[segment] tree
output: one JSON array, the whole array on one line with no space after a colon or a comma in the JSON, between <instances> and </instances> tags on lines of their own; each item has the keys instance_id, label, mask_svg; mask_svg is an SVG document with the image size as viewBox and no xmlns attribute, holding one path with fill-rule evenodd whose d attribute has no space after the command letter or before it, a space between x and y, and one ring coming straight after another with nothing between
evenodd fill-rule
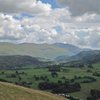
<instances>
[{"instance_id":1,"label":"tree","mask_svg":"<svg viewBox=\"0 0 100 100\"><path fill-rule=\"evenodd\" d=\"M51 76L54 77L58 77L58 73L56 72L51 72Z\"/></svg>"}]
</instances>

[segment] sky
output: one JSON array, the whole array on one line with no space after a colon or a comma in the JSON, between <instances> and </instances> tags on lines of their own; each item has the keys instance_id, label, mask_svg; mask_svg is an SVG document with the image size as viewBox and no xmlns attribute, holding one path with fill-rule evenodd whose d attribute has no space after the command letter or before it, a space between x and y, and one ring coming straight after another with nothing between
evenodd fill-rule
<instances>
[{"instance_id":1,"label":"sky","mask_svg":"<svg viewBox=\"0 0 100 100\"><path fill-rule=\"evenodd\" d=\"M0 42L22 43L46 43L50 44L55 43L67 43L75 45L81 47L89 48L100 49L100 0L0 0Z\"/></svg>"}]
</instances>

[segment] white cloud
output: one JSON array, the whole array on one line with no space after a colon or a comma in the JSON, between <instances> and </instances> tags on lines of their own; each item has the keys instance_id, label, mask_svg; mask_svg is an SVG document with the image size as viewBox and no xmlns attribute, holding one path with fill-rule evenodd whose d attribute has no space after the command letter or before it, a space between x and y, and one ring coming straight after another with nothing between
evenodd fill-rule
<instances>
[{"instance_id":1,"label":"white cloud","mask_svg":"<svg viewBox=\"0 0 100 100\"><path fill-rule=\"evenodd\" d=\"M0 14L0 41L6 41L4 40L8 41L6 40L10 41L23 39L25 36L25 34L22 27L21 26L20 22L13 19L13 17L9 15Z\"/></svg>"},{"instance_id":2,"label":"white cloud","mask_svg":"<svg viewBox=\"0 0 100 100\"><path fill-rule=\"evenodd\" d=\"M51 5L49 4L45 4L40 1L34 0L0 0L0 12L5 13L21 13L26 12L34 14L39 14L43 12L47 12L51 10Z\"/></svg>"},{"instance_id":3,"label":"white cloud","mask_svg":"<svg viewBox=\"0 0 100 100\"><path fill-rule=\"evenodd\" d=\"M88 20L88 22L95 19L96 15L97 14L89 14L85 13L84 15L76 17L76 21L81 22L87 22Z\"/></svg>"},{"instance_id":4,"label":"white cloud","mask_svg":"<svg viewBox=\"0 0 100 100\"><path fill-rule=\"evenodd\" d=\"M0 9L1 13L0 14L0 41L16 42L19 43L23 42L42 43L54 43L56 42L69 43L83 47L100 48L100 15L95 13L89 14L90 13L86 13L80 16L72 16L71 13L67 7L63 8L58 8L52 9L50 5L51 4L45 4L39 1L38 2L35 0L28 0L30 1L24 0L24 2L21 0L14 1L16 0L0 0ZM22 19L15 19L14 16L21 16L21 12L29 12L34 17L26 17L22 16ZM16 11L16 15L15 13Z\"/></svg>"}]
</instances>

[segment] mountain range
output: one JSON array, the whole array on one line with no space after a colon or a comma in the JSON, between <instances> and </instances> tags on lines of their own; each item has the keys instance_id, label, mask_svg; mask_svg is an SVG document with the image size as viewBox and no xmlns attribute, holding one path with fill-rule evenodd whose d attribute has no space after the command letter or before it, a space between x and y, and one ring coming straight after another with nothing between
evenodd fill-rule
<instances>
[{"instance_id":1,"label":"mountain range","mask_svg":"<svg viewBox=\"0 0 100 100\"><path fill-rule=\"evenodd\" d=\"M22 62L26 60L27 57L27 61L29 64L29 59L33 60L35 62L34 60L38 60L36 62L40 64L41 62L38 61L49 61L54 60L58 62L62 62L79 61L85 63L94 62L98 62L100 59L100 51L98 50L93 50L85 48L80 48L71 44L58 43L50 44L43 44L27 43L18 44L8 43L2 43L4 42L0 43L0 60L2 59L6 59L8 55L9 57L10 55L10 58L14 57L15 61L16 59L20 59ZM16 55L20 55L21 56L16 56ZM4 55L5 57L5 58L3 57ZM32 63L31 61L30 63Z\"/></svg>"},{"instance_id":2,"label":"mountain range","mask_svg":"<svg viewBox=\"0 0 100 100\"><path fill-rule=\"evenodd\" d=\"M60 56L65 56L67 57L72 56L84 50L86 49L83 49L76 46L69 44L58 43L52 44L42 44L26 43L19 44L7 43L0 43L0 55L26 55L34 57L43 58L50 59L54 59Z\"/></svg>"},{"instance_id":3,"label":"mountain range","mask_svg":"<svg viewBox=\"0 0 100 100\"><path fill-rule=\"evenodd\" d=\"M5 43L0 43L0 68L2 69L6 69L8 68L13 69L13 66L17 68L17 69L24 66L26 69L28 65L29 66L31 67L34 66L46 66L50 64L61 63L77 62L86 63L93 63L100 62L100 50L93 50L85 48L80 48L71 44L56 43L54 44L42 44L26 43L19 44Z\"/></svg>"}]
</instances>

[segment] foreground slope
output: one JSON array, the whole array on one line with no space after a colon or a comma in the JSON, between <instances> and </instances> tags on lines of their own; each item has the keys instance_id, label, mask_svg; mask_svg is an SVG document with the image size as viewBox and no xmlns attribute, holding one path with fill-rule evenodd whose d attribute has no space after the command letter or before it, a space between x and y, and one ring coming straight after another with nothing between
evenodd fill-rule
<instances>
[{"instance_id":1,"label":"foreground slope","mask_svg":"<svg viewBox=\"0 0 100 100\"><path fill-rule=\"evenodd\" d=\"M39 91L38 90L34 90L26 88L20 86L12 85L14 84L0 82L0 100L68 100L62 97L57 96L50 93Z\"/></svg>"}]
</instances>

